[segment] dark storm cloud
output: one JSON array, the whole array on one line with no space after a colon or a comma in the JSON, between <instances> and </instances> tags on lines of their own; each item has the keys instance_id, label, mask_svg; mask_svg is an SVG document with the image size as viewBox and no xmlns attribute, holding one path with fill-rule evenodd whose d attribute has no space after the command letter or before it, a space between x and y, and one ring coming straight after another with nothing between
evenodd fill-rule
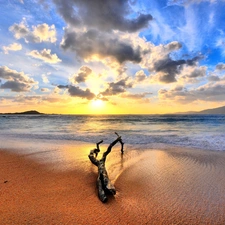
<instances>
[{"instance_id":1,"label":"dark storm cloud","mask_svg":"<svg viewBox=\"0 0 225 225\"><path fill-rule=\"evenodd\" d=\"M159 77L159 81L164 82L162 83L167 83L176 82L176 76L181 70L181 65L185 64L185 60L182 60L174 61L170 59L166 59L168 60L161 60L154 64L156 72L162 72L160 76Z\"/></svg>"},{"instance_id":2,"label":"dark storm cloud","mask_svg":"<svg viewBox=\"0 0 225 225\"><path fill-rule=\"evenodd\" d=\"M134 32L148 26L149 21L152 20L152 16L149 14L135 13L130 6L130 0L90 0L54 0L58 11L69 25L77 27L79 26L99 29L105 31L118 30L123 31ZM129 15L131 15L138 14L132 17ZM130 17L128 20L128 15Z\"/></svg>"},{"instance_id":3,"label":"dark storm cloud","mask_svg":"<svg viewBox=\"0 0 225 225\"><path fill-rule=\"evenodd\" d=\"M0 78L2 78L6 80L15 80L19 82L27 82L28 80L26 76L24 76L24 73L18 72L14 70L9 69L7 66L1 66L0 69Z\"/></svg>"},{"instance_id":4,"label":"dark storm cloud","mask_svg":"<svg viewBox=\"0 0 225 225\"><path fill-rule=\"evenodd\" d=\"M81 58L86 59L90 59L92 57L97 55L100 59L111 57L117 60L121 64L127 61L138 63L142 61L141 52L140 47L134 47L130 40L123 40L117 31L128 32L135 32L143 28L147 27L152 18L151 14L144 14L139 12L135 12L130 6L131 2L128 0L85 0L53 0L56 6L58 11L62 16L68 25L65 31L63 40L60 46L65 50L69 50L75 53Z\"/></svg>"},{"instance_id":5,"label":"dark storm cloud","mask_svg":"<svg viewBox=\"0 0 225 225\"><path fill-rule=\"evenodd\" d=\"M15 81L6 81L4 84L0 85L0 89L9 89L14 92L24 92L29 91L30 87L30 86L24 83L22 83Z\"/></svg>"},{"instance_id":6,"label":"dark storm cloud","mask_svg":"<svg viewBox=\"0 0 225 225\"><path fill-rule=\"evenodd\" d=\"M192 59L186 60L180 59L182 60L172 60L170 56L168 55L167 57L161 60L156 61L154 64L154 72L155 70L158 74L158 77L159 81L165 83L169 83L176 82L176 76L181 73L182 70L184 65L192 66L196 64L196 62L202 58L203 57L195 57ZM202 74L202 73L196 71L189 75L192 77L204 76Z\"/></svg>"},{"instance_id":7,"label":"dark storm cloud","mask_svg":"<svg viewBox=\"0 0 225 225\"><path fill-rule=\"evenodd\" d=\"M137 63L141 61L141 54L139 49L134 49L130 44L116 38L116 36L112 36L108 34L99 32L99 31L93 29L83 33L75 33L73 30L72 32L67 29L65 32L64 39L61 46L64 50L69 50L75 52L82 58L89 58L90 56L97 55L101 58L108 57L112 57L116 59L120 63L127 61L132 61Z\"/></svg>"},{"instance_id":8,"label":"dark storm cloud","mask_svg":"<svg viewBox=\"0 0 225 225\"><path fill-rule=\"evenodd\" d=\"M14 92L26 92L30 90L33 86L34 85L38 83L34 81L34 80L30 78L22 72L18 72L14 70L12 70L5 66L1 66L3 67L0 67L0 78L1 78L6 81L3 83L2 79L1 81L0 79L0 89L9 89Z\"/></svg>"},{"instance_id":9,"label":"dark storm cloud","mask_svg":"<svg viewBox=\"0 0 225 225\"><path fill-rule=\"evenodd\" d=\"M79 87L74 86L70 85L72 86L69 86L68 91L70 95L76 97L85 98L89 100L93 99L94 97L95 99L95 94L92 93L88 88L85 90L80 89Z\"/></svg>"},{"instance_id":10,"label":"dark storm cloud","mask_svg":"<svg viewBox=\"0 0 225 225\"><path fill-rule=\"evenodd\" d=\"M57 87L60 89L65 89L69 88L69 85L58 85Z\"/></svg>"},{"instance_id":11,"label":"dark storm cloud","mask_svg":"<svg viewBox=\"0 0 225 225\"><path fill-rule=\"evenodd\" d=\"M68 89L69 94L74 97L86 98L86 99L90 100L95 98L96 97L94 93L93 93L87 88L86 90L82 90L80 87L71 85L58 85L57 87L61 89Z\"/></svg>"},{"instance_id":12,"label":"dark storm cloud","mask_svg":"<svg viewBox=\"0 0 225 225\"><path fill-rule=\"evenodd\" d=\"M82 66L79 71L77 75L76 77L75 75L75 79L74 77L75 82L79 83L87 81L86 80L86 79L88 76L89 75L93 72L92 71L89 67L85 66Z\"/></svg>"},{"instance_id":13,"label":"dark storm cloud","mask_svg":"<svg viewBox=\"0 0 225 225\"><path fill-rule=\"evenodd\" d=\"M117 82L114 82L108 83L108 88L104 91L99 94L102 94L104 96L108 96L120 94L126 92L127 87L128 88L132 88L133 84L134 83L129 82L128 79L129 78L124 78L126 79L123 79Z\"/></svg>"}]
</instances>

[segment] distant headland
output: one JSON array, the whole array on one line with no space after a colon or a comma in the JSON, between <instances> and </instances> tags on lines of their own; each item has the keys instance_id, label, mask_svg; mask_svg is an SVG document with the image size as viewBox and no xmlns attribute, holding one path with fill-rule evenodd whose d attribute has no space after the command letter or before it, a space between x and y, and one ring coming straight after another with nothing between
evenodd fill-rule
<instances>
[{"instance_id":1,"label":"distant headland","mask_svg":"<svg viewBox=\"0 0 225 225\"><path fill-rule=\"evenodd\" d=\"M7 115L41 115L44 113L41 113L35 110L32 110L28 111L21 112L9 113L0 113L0 114Z\"/></svg>"},{"instance_id":2,"label":"distant headland","mask_svg":"<svg viewBox=\"0 0 225 225\"><path fill-rule=\"evenodd\" d=\"M225 106L220 107L211 109L208 109L200 111L196 111L182 112L176 113L179 114L225 114Z\"/></svg>"}]
</instances>

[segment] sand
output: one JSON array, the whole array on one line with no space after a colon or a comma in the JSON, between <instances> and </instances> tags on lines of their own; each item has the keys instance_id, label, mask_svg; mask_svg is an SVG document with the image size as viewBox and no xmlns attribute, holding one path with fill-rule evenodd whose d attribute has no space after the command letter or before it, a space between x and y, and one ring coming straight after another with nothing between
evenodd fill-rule
<instances>
[{"instance_id":1,"label":"sand","mask_svg":"<svg viewBox=\"0 0 225 225\"><path fill-rule=\"evenodd\" d=\"M165 150L156 150L137 151L126 149L123 158L116 149L107 160L107 165L108 172L117 190L117 194L109 199L106 204L101 203L97 196L96 183L97 169L88 159L85 155L86 147L83 155L79 156L77 160L71 157L69 162L74 161L73 166L66 169L57 165L62 165L66 161L61 159L52 163L40 161L41 156L33 157L27 154L19 154L1 150L0 155L0 224L225 224L225 152L218 152L176 148L169 147Z\"/></svg>"}]
</instances>

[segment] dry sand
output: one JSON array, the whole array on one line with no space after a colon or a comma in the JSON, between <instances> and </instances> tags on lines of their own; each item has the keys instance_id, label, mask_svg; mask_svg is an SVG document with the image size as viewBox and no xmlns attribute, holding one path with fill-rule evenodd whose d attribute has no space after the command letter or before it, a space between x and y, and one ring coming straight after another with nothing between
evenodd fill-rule
<instances>
[{"instance_id":1,"label":"dry sand","mask_svg":"<svg viewBox=\"0 0 225 225\"><path fill-rule=\"evenodd\" d=\"M106 204L101 203L97 196L96 184L97 168L91 164L86 156L76 161L72 169L57 169L53 164L43 163L25 154L21 155L0 150L0 224L225 224L225 153L199 150L187 150L170 148L167 150L127 151L122 158L117 151L107 158L108 171L117 189L116 197L110 197Z\"/></svg>"}]
</instances>

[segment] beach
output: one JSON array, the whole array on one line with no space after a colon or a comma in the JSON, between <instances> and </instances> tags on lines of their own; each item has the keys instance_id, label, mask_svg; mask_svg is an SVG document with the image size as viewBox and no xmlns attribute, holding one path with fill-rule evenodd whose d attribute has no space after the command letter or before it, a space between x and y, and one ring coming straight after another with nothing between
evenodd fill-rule
<instances>
[{"instance_id":1,"label":"beach","mask_svg":"<svg viewBox=\"0 0 225 225\"><path fill-rule=\"evenodd\" d=\"M225 169L225 153L220 151L208 151L169 146L164 149L146 149L141 151L131 147L126 147L124 155L121 155L119 150L120 146L116 146L107 158L106 164L109 176L114 184L117 191L116 195L108 198L108 202L104 204L98 199L96 186L97 168L89 160L87 156L90 150L91 144L78 143L80 151L78 155L73 155L75 151L67 149L66 154L62 151L55 161L48 161L49 153L28 154L27 152L18 152L1 149L0 154L0 191L1 195L0 214L0 224L225 224L225 179L224 175Z\"/></svg>"}]
</instances>

